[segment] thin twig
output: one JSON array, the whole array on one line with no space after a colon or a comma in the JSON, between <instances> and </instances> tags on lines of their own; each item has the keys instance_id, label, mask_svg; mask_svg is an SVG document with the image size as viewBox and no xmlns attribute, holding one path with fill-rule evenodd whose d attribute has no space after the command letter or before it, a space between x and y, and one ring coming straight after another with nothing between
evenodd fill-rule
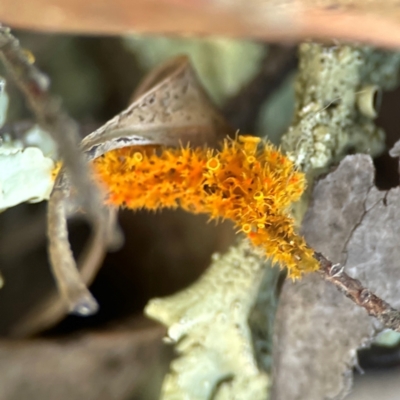
<instances>
[{"instance_id":1,"label":"thin twig","mask_svg":"<svg viewBox=\"0 0 400 400\"><path fill-rule=\"evenodd\" d=\"M80 315L89 315L93 314L97 311L98 307L97 303L82 280L77 268L75 262L68 238L65 197L61 191L57 191L49 203L48 208L48 233L50 245L49 250L50 259L53 266L53 271L59 291L65 300L70 312Z\"/></svg>"},{"instance_id":2,"label":"thin twig","mask_svg":"<svg viewBox=\"0 0 400 400\"><path fill-rule=\"evenodd\" d=\"M334 264L320 253L316 252L313 256L320 262L320 272L325 280L335 285L337 289L359 306L363 307L369 315L376 318L387 328L400 332L400 312L392 307L386 302L373 293L369 289L364 287L359 280L352 278L344 272L344 266L340 264Z\"/></svg>"}]
</instances>

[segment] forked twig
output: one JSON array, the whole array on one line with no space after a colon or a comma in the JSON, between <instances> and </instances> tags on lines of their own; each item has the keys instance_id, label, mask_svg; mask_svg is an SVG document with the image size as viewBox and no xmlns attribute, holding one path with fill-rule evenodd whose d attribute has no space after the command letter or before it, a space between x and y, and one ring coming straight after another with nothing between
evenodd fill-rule
<instances>
[{"instance_id":1,"label":"forked twig","mask_svg":"<svg viewBox=\"0 0 400 400\"><path fill-rule=\"evenodd\" d=\"M28 54L21 49L19 42L11 33L9 28L0 24L0 57L12 77L19 88L24 94L39 124L50 134L57 144L67 177L62 173L57 178L48 209L48 231L50 259L57 284L68 306L70 311L83 315L93 314L97 309L97 304L84 283L78 270L69 245L67 226L67 201L74 202L76 206L85 212L85 216L93 227L93 237L97 238L93 242L97 248L91 248L86 258L91 266L82 266L82 272L93 268L93 262L101 259L107 247L115 245L122 237L116 229L116 224L110 224L110 211L104 206L101 194L94 182L90 179L86 161L79 149L80 140L77 123L63 110L60 100L49 93L49 79L34 66ZM69 180L77 194L72 199Z\"/></svg>"},{"instance_id":2,"label":"forked twig","mask_svg":"<svg viewBox=\"0 0 400 400\"><path fill-rule=\"evenodd\" d=\"M364 287L360 281L351 277L344 272L344 266L340 264L334 264L325 257L321 253L315 252L314 257L319 261L320 267L319 271L325 280L335 285L337 289L359 306L364 308L370 316L377 318L386 328L400 332L400 312L392 307L386 302L377 296L370 290Z\"/></svg>"}]
</instances>

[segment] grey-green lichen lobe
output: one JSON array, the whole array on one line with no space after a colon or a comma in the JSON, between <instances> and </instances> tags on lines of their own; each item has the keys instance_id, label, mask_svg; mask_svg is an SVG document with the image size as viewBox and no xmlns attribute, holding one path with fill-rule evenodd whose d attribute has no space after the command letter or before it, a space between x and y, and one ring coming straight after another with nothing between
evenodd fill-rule
<instances>
[{"instance_id":1,"label":"grey-green lichen lobe","mask_svg":"<svg viewBox=\"0 0 400 400\"><path fill-rule=\"evenodd\" d=\"M264 400L267 396L267 390L269 382L268 376L258 365L254 355L252 336L248 322L249 316L255 304L264 273L269 273L273 269L266 269L265 257L257 250L253 249L247 241L243 241L238 247L233 247L223 256L215 255L209 269L195 284L181 292L167 298L151 300L145 310L146 314L168 326L168 339L174 343L179 356L171 365L171 370L164 381L161 398L167 400L236 400Z\"/></svg>"},{"instance_id":2,"label":"grey-green lichen lobe","mask_svg":"<svg viewBox=\"0 0 400 400\"><path fill-rule=\"evenodd\" d=\"M305 171L325 168L329 163L338 159L349 149L374 155L379 154L384 148L384 132L374 124L373 119L377 115L369 110L375 107L374 101L380 89L391 89L398 83L400 59L400 53L380 51L364 46L337 45L331 46L314 43L304 43L300 47L298 76L296 82L296 107L293 123L282 139L282 147Z\"/></svg>"}]
</instances>

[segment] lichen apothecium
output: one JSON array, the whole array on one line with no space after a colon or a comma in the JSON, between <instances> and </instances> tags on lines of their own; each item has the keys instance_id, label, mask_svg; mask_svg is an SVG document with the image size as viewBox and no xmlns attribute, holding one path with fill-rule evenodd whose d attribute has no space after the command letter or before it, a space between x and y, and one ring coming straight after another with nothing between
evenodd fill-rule
<instances>
[{"instance_id":1,"label":"lichen apothecium","mask_svg":"<svg viewBox=\"0 0 400 400\"><path fill-rule=\"evenodd\" d=\"M176 148L166 148L150 146L128 147L110 151L93 161L96 176L99 181L103 183L107 192L107 204L125 207L133 210L145 208L151 210L180 207L192 213L208 213L211 219L231 219L240 231L244 232L256 246L261 246L267 255L282 267L287 266L290 278L300 277L302 273L318 269L317 261L313 257L313 250L307 247L303 238L296 234L293 220L289 212L290 205L299 199L305 188L305 176L278 149L256 137L250 136L238 136L235 140L226 138L220 150L184 147Z\"/></svg>"}]
</instances>

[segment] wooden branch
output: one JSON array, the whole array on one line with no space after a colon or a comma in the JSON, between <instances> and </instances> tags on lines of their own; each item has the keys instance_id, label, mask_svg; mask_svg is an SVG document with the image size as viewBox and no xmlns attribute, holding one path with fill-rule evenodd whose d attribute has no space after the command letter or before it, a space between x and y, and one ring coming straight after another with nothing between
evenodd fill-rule
<instances>
[{"instance_id":1,"label":"wooden branch","mask_svg":"<svg viewBox=\"0 0 400 400\"><path fill-rule=\"evenodd\" d=\"M68 237L68 231L66 213L65 209L66 205L66 200L61 191L57 191L48 205L48 230L49 256L51 261L53 272L59 292L64 300L69 312L75 314L83 316L95 314L98 309L98 304L91 294L83 281L77 268Z\"/></svg>"},{"instance_id":2,"label":"wooden branch","mask_svg":"<svg viewBox=\"0 0 400 400\"><path fill-rule=\"evenodd\" d=\"M370 316L377 318L386 328L400 332L400 312L392 307L386 302L377 296L370 290L364 287L360 281L351 277L344 272L344 266L340 264L334 264L321 254L322 253L315 252L314 257L320 262L320 269L319 271L325 280L335 285L337 289L359 306L364 308Z\"/></svg>"}]
</instances>

